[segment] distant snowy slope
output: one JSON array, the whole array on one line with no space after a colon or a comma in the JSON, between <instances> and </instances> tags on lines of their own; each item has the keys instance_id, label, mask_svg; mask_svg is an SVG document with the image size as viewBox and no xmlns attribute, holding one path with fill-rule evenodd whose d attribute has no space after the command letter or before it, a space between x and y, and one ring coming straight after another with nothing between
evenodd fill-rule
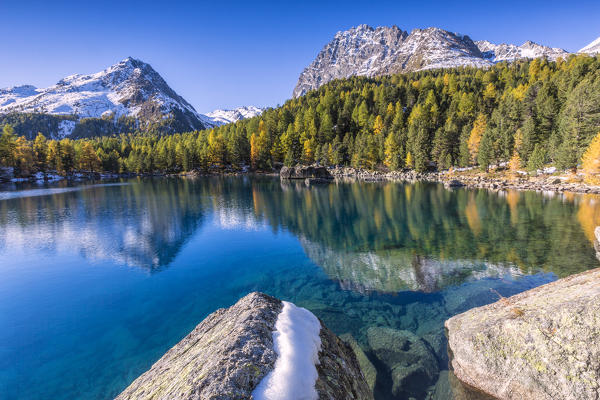
<instances>
[{"instance_id":1,"label":"distant snowy slope","mask_svg":"<svg viewBox=\"0 0 600 400\"><path fill-rule=\"evenodd\" d=\"M595 54L596 54L600 53L600 37L595 40L586 46L581 49L578 53Z\"/></svg>"},{"instance_id":2,"label":"distant snowy slope","mask_svg":"<svg viewBox=\"0 0 600 400\"><path fill-rule=\"evenodd\" d=\"M512 61L524 58L534 58L545 57L552 60L555 60L560 57L565 57L569 55L568 51L558 48L552 48L529 41L520 46L502 43L497 45L485 40L475 42L485 58L493 62L508 61Z\"/></svg>"},{"instance_id":3,"label":"distant snowy slope","mask_svg":"<svg viewBox=\"0 0 600 400\"><path fill-rule=\"evenodd\" d=\"M265 109L253 106L245 106L230 110L225 110L219 109L209 113L205 114L209 122L216 126L222 125L238 121L244 119L251 118L256 116L261 115L264 110Z\"/></svg>"},{"instance_id":4,"label":"distant snowy slope","mask_svg":"<svg viewBox=\"0 0 600 400\"><path fill-rule=\"evenodd\" d=\"M11 105L21 101L22 99L37 95L37 87L30 85L23 85L7 88L0 88L0 110Z\"/></svg>"}]
</instances>

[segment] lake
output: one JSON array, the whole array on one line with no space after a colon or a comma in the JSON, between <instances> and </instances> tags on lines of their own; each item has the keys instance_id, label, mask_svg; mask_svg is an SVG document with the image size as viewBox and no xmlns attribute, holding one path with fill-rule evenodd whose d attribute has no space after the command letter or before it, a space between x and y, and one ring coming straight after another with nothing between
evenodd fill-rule
<instances>
[{"instance_id":1,"label":"lake","mask_svg":"<svg viewBox=\"0 0 600 400\"><path fill-rule=\"evenodd\" d=\"M438 183L338 183L308 187L302 182L281 183L278 178L261 176L135 179L112 183L70 185L64 182L44 187L23 184L0 191L0 399L109 399L115 396L213 311L230 305L249 292L262 291L309 309L337 334L352 334L377 368L376 398L426 398L425 387L393 389L394 372L371 353L371 334L379 326L416 334L436 358L433 382L418 376L420 386L434 385L439 372L448 368L443 322L451 316L577 272L598 267L594 244L594 228L600 224L600 197L585 195L463 189L448 190Z\"/></svg>"}]
</instances>

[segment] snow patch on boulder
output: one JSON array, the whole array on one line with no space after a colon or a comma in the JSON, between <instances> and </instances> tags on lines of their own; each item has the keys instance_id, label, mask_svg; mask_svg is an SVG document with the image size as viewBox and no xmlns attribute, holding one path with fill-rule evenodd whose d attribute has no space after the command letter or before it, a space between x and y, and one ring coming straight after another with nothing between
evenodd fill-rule
<instances>
[{"instance_id":1,"label":"snow patch on boulder","mask_svg":"<svg viewBox=\"0 0 600 400\"><path fill-rule=\"evenodd\" d=\"M253 398L257 400L301 400L317 399L318 395L315 386L318 376L316 366L319 362L319 352L321 348L321 341L320 336L321 325L318 319L309 311L305 309L284 301L283 309L278 316L273 334L275 352L278 356L273 370L265 376L253 392Z\"/></svg>"}]
</instances>

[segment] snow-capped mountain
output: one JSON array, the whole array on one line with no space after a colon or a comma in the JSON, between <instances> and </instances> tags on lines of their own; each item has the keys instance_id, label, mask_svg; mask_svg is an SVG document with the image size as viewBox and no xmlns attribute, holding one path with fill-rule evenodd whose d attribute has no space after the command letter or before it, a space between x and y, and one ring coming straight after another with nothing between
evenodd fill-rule
<instances>
[{"instance_id":1,"label":"snow-capped mountain","mask_svg":"<svg viewBox=\"0 0 600 400\"><path fill-rule=\"evenodd\" d=\"M37 113L64 116L74 116L75 122L85 118L101 118L115 121L120 117L133 117L140 128L150 124L160 124L167 125L165 121L170 121L170 127L185 130L204 129L209 121L196 111L187 101L177 94L149 64L130 57L98 73L87 75L71 75L61 80L56 84L47 88L39 89L29 85L0 89L0 114L17 113Z\"/></svg>"},{"instance_id":2,"label":"snow-capped mountain","mask_svg":"<svg viewBox=\"0 0 600 400\"><path fill-rule=\"evenodd\" d=\"M523 58L534 58L545 57L551 60L555 60L560 57L565 57L569 55L568 51L558 48L552 48L529 41L520 46L502 43L497 45L485 40L475 42L475 43L485 58L493 62L510 61Z\"/></svg>"},{"instance_id":3,"label":"snow-capped mountain","mask_svg":"<svg viewBox=\"0 0 600 400\"><path fill-rule=\"evenodd\" d=\"M578 51L578 53L595 54L596 54L600 53L600 37L595 40L589 44Z\"/></svg>"},{"instance_id":4,"label":"snow-capped mountain","mask_svg":"<svg viewBox=\"0 0 600 400\"><path fill-rule=\"evenodd\" d=\"M486 67L503 60L513 60L521 58L547 57L551 59L567 55L566 51L539 45L532 42L527 42L521 46L509 45L495 45L486 41L474 42L467 36L449 32L438 28L416 29L409 33L395 26L373 28L365 24L336 34L331 42L324 46L315 59L301 74L292 95L297 97L330 81L355 75L374 76L438 68L450 68L460 66Z\"/></svg>"},{"instance_id":5,"label":"snow-capped mountain","mask_svg":"<svg viewBox=\"0 0 600 400\"><path fill-rule=\"evenodd\" d=\"M244 119L250 118L261 115L264 110L265 109L253 106L244 106L231 110L227 110L219 109L209 113L205 114L208 119L212 125L217 126L235 122Z\"/></svg>"}]
</instances>

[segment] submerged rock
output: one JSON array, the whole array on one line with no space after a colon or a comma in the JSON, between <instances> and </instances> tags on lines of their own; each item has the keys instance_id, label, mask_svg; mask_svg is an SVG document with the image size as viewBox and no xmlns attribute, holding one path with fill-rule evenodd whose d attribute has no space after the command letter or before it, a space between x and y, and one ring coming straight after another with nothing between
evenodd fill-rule
<instances>
[{"instance_id":1,"label":"submerged rock","mask_svg":"<svg viewBox=\"0 0 600 400\"><path fill-rule=\"evenodd\" d=\"M247 295L230 308L217 310L198 325L192 332L176 345L118 396L118 400L133 399L251 399L253 391L267 374L273 370L278 356L274 348L273 332L283 305L279 299L257 292ZM350 346L343 342L321 323L320 334L321 346L316 367L318 374L315 386L319 399L372 399L372 394L360 369L357 359Z\"/></svg>"},{"instance_id":2,"label":"submerged rock","mask_svg":"<svg viewBox=\"0 0 600 400\"><path fill-rule=\"evenodd\" d=\"M435 383L439 373L437 360L427 344L420 338L411 332L384 327L370 327L367 333L368 342L371 349L378 361L385 366L389 376L386 383L384 378L380 379L381 385L386 386L391 385L391 392L395 397L404 398L414 397L422 398L427 387ZM387 387L378 389L388 393Z\"/></svg>"},{"instance_id":3,"label":"submerged rock","mask_svg":"<svg viewBox=\"0 0 600 400\"><path fill-rule=\"evenodd\" d=\"M457 378L468 385L500 399L558 399L573 400L598 399L600 395L600 268L562 279L482 307L473 309L449 319L446 323L452 367Z\"/></svg>"},{"instance_id":4,"label":"submerged rock","mask_svg":"<svg viewBox=\"0 0 600 400\"><path fill-rule=\"evenodd\" d=\"M328 179L334 179L330 173L326 167L318 166L306 166L286 167L284 166L280 171L280 179L305 179L309 178Z\"/></svg>"}]
</instances>

